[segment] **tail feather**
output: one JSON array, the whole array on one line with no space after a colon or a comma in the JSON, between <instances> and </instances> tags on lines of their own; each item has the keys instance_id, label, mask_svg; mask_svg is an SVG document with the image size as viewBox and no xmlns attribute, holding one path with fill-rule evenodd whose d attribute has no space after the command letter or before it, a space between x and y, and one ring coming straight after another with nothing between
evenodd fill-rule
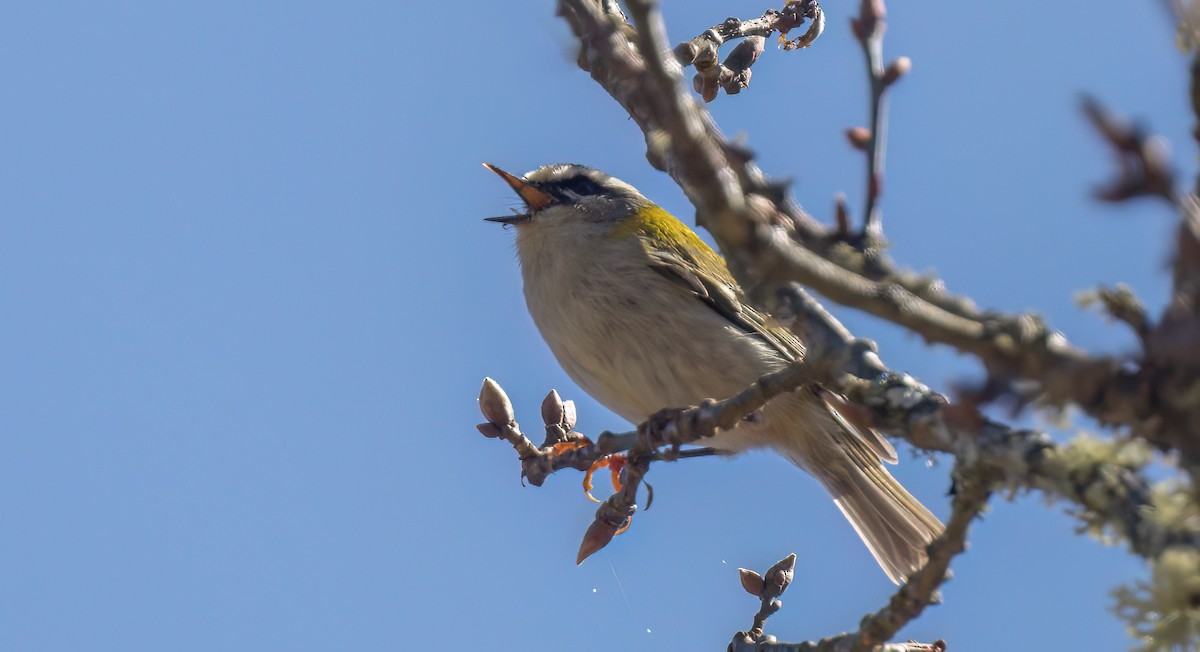
<instances>
[{"instance_id":1,"label":"tail feather","mask_svg":"<svg viewBox=\"0 0 1200 652\"><path fill-rule=\"evenodd\" d=\"M941 533L944 525L910 494L881 466L876 463L877 467L868 469L856 468L854 473L842 477L836 482L823 482L834 497L835 503L846 517L888 577L896 584L902 583L927 561L926 547Z\"/></svg>"},{"instance_id":2,"label":"tail feather","mask_svg":"<svg viewBox=\"0 0 1200 652\"><path fill-rule=\"evenodd\" d=\"M888 577L896 584L902 583L925 564L928 558L926 548L944 529L943 524L893 477L883 465L882 460L895 457L893 448L890 456L843 419L828 420L825 412L815 418L810 411L808 423L825 417L827 427L810 427L807 432L786 437L778 448L787 457L820 480ZM868 433L882 440L875 432Z\"/></svg>"}]
</instances>

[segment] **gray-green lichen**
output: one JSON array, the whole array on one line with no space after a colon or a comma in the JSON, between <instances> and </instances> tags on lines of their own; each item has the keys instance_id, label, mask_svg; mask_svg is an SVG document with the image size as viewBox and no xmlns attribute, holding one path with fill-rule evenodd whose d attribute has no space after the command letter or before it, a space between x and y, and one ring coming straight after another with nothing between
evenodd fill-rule
<instances>
[{"instance_id":1,"label":"gray-green lichen","mask_svg":"<svg viewBox=\"0 0 1200 652\"><path fill-rule=\"evenodd\" d=\"M1114 609L1118 616L1127 621L1130 634L1138 643L1136 649L1142 652L1179 652L1195 650L1200 646L1200 553L1195 548L1176 546L1167 549L1152 562L1149 581L1138 581L1131 587L1120 587L1112 592L1116 602Z\"/></svg>"},{"instance_id":2,"label":"gray-green lichen","mask_svg":"<svg viewBox=\"0 0 1200 652\"><path fill-rule=\"evenodd\" d=\"M1114 590L1114 611L1125 621L1141 652L1162 652L1200 649L1200 550L1195 546L1200 530L1200 505L1188 483L1167 480L1152 487L1132 481L1131 474L1140 471L1153 461L1153 451L1143 440L1105 439L1082 433L1064 445L1028 450L1023 464L1010 463L1008 478L1011 492L1030 486L1043 490L1048 499L1065 498L1072 504L1071 511L1081 521L1081 530L1109 544L1124 543L1150 562L1150 578Z\"/></svg>"},{"instance_id":3,"label":"gray-green lichen","mask_svg":"<svg viewBox=\"0 0 1200 652\"><path fill-rule=\"evenodd\" d=\"M1152 459L1151 449L1142 440L1104 439L1083 433L1063 445L1047 448L1030 464L1034 467L1030 484L1044 491L1049 499L1064 497L1074 504L1070 511L1081 521L1081 530L1109 544L1125 540L1136 550L1155 553L1167 542L1142 540L1149 534L1144 526L1149 511L1146 507L1148 488L1130 482L1127 473L1144 468Z\"/></svg>"},{"instance_id":4,"label":"gray-green lichen","mask_svg":"<svg viewBox=\"0 0 1200 652\"><path fill-rule=\"evenodd\" d=\"M1195 494L1186 483L1175 481L1165 481L1154 486L1151 493L1151 499L1154 509L1149 511L1146 518L1160 527L1170 531L1200 532L1200 505Z\"/></svg>"}]
</instances>

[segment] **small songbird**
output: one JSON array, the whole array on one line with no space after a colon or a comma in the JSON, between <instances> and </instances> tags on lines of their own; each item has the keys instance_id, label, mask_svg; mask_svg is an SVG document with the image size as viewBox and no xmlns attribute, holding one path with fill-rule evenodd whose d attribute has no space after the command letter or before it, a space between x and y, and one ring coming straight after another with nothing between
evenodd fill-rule
<instances>
[{"instance_id":1,"label":"small songbird","mask_svg":"<svg viewBox=\"0 0 1200 652\"><path fill-rule=\"evenodd\" d=\"M636 424L664 408L694 405L705 399L731 396L762 376L804 356L804 347L795 335L749 304L721 258L684 224L625 183L593 168L568 164L548 165L519 178L486 163L518 193L528 209L525 213L486 219L514 226L527 306L545 341L571 378L596 400ZM928 544L943 531L941 522L890 475L881 462L896 463L896 450L877 432L852 426L812 392L801 391L778 397L764 407L761 417L705 440L705 445L730 453L755 448L772 448L821 482L892 582L901 583L925 563Z\"/></svg>"}]
</instances>

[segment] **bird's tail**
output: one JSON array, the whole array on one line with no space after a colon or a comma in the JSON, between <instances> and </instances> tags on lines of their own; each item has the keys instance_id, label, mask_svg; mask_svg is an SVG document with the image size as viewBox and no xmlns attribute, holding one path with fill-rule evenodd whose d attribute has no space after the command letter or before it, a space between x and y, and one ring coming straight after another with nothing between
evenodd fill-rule
<instances>
[{"instance_id":1,"label":"bird's tail","mask_svg":"<svg viewBox=\"0 0 1200 652\"><path fill-rule=\"evenodd\" d=\"M871 468L857 468L834 481L822 481L835 499L835 503L850 522L882 569L894 583L901 584L927 561L926 547L944 530L941 522L887 472L878 461Z\"/></svg>"},{"instance_id":2,"label":"bird's tail","mask_svg":"<svg viewBox=\"0 0 1200 652\"><path fill-rule=\"evenodd\" d=\"M816 417L828 428L821 428L824 441L815 441L809 436L788 438L781 452L821 481L888 577L896 584L902 583L927 562L927 547L944 529L943 524L896 480L884 467L882 460L895 463L895 450L875 432L862 433L842 419L834 409L830 408L834 423L829 421L829 413Z\"/></svg>"}]
</instances>

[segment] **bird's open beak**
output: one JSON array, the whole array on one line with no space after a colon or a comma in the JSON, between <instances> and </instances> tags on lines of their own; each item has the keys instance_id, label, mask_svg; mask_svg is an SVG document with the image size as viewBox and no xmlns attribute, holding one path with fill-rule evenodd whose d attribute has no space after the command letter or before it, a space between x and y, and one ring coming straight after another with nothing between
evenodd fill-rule
<instances>
[{"instance_id":1,"label":"bird's open beak","mask_svg":"<svg viewBox=\"0 0 1200 652\"><path fill-rule=\"evenodd\" d=\"M519 195L531 212L539 210L554 202L554 197L526 183L521 179L489 163L483 162L484 166L498 175ZM485 218L485 220L507 224L515 224L530 218L528 214Z\"/></svg>"}]
</instances>

